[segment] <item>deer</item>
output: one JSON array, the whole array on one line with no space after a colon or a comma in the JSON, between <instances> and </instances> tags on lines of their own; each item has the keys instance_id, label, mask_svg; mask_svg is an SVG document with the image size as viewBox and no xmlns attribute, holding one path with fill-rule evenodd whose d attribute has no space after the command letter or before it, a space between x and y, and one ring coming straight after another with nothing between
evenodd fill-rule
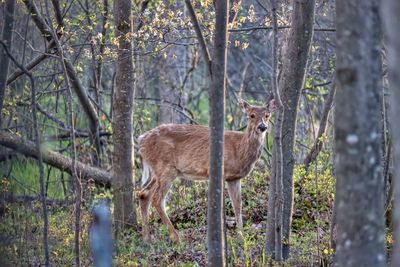
<instances>
[{"instance_id":1,"label":"deer","mask_svg":"<svg viewBox=\"0 0 400 267\"><path fill-rule=\"evenodd\" d=\"M142 235L145 242L151 242L149 223L149 208L152 203L161 219L162 223L166 225L171 241L179 243L179 236L168 216L165 209L166 197L172 183L177 177L197 181L207 181L209 177L209 148L210 130L208 126L176 124L163 124L139 136L139 152L141 156L143 168L141 189L138 193L142 224ZM249 121L244 132L234 131L224 131L224 147L223 178L227 185L227 189L234 211L237 228L242 229L241 179L248 175L261 155L263 145L271 114L278 108L274 99L264 106L258 106L252 105L240 98L238 102L242 110L247 116Z\"/></svg>"}]
</instances>

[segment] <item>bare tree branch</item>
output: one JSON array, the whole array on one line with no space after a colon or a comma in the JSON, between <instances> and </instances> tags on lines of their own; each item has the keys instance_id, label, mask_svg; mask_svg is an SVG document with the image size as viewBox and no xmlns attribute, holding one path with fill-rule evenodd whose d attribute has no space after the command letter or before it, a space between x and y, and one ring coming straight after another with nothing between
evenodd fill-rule
<instances>
[{"instance_id":1,"label":"bare tree branch","mask_svg":"<svg viewBox=\"0 0 400 267\"><path fill-rule=\"evenodd\" d=\"M204 37L201 30L200 24L198 20L193 6L191 2L191 0L185 0L185 3L189 12L189 15L191 19L194 28L203 54L203 56L207 66L208 72L211 78L212 73L211 66L211 62L212 62L210 54Z\"/></svg>"},{"instance_id":2,"label":"bare tree branch","mask_svg":"<svg viewBox=\"0 0 400 267\"><path fill-rule=\"evenodd\" d=\"M235 28L229 29L229 32L243 32L261 30L273 30L273 26L251 26L253 27L249 27ZM319 32L334 32L337 30L334 28L315 28L314 31ZM279 30L284 29L289 29L292 27L289 25L281 25L283 26L278 26L278 28Z\"/></svg>"},{"instance_id":3,"label":"bare tree branch","mask_svg":"<svg viewBox=\"0 0 400 267\"><path fill-rule=\"evenodd\" d=\"M7 147L16 151L28 157L37 158L39 153L35 146L33 142L25 140L18 136L1 130L0 135L0 145ZM78 174L83 179L89 181L93 180L96 184L103 185L110 187L112 178L110 173L104 170L97 168L91 166L78 161L76 161L76 170ZM50 165L55 167L72 175L72 159L61 154L48 149L42 146L40 150L41 150L43 158L43 162Z\"/></svg>"},{"instance_id":4,"label":"bare tree branch","mask_svg":"<svg viewBox=\"0 0 400 267\"><path fill-rule=\"evenodd\" d=\"M48 56L47 57L46 53L43 53L31 60L25 67L28 71L30 71L35 67L45 60ZM16 70L12 73L11 73L7 79L7 85L11 84L13 82L22 75L25 73L19 69L17 70Z\"/></svg>"},{"instance_id":5,"label":"bare tree branch","mask_svg":"<svg viewBox=\"0 0 400 267\"><path fill-rule=\"evenodd\" d=\"M81 81L77 76L76 72L70 59L64 55L59 44L58 45L58 53L63 57L67 75L77 95L81 105L84 111L89 118L90 126L90 130L92 134L91 140L92 138L98 154L100 151L100 143L98 134L99 130L99 122L98 117L96 111L94 107L90 101L86 90L83 85ZM53 40L57 45L58 41L57 36L54 36L52 29L48 26L46 22L40 13L37 7L32 0L23 0L24 3L29 11L31 15L32 19L42 34L50 44Z\"/></svg>"}]
</instances>

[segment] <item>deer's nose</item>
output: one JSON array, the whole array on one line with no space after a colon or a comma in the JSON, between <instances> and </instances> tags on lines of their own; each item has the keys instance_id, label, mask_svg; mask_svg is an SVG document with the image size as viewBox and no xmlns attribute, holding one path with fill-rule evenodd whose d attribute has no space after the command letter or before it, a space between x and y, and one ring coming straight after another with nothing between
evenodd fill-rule
<instances>
[{"instance_id":1,"label":"deer's nose","mask_svg":"<svg viewBox=\"0 0 400 267\"><path fill-rule=\"evenodd\" d=\"M260 123L262 124L259 124L258 128L261 132L265 132L263 131L267 130L267 126L263 123Z\"/></svg>"}]
</instances>

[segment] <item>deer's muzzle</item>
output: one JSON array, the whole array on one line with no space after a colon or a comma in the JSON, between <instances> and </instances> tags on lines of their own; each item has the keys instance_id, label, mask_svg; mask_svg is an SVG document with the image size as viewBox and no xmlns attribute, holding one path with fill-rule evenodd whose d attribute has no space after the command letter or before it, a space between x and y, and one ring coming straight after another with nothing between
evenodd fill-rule
<instances>
[{"instance_id":1,"label":"deer's muzzle","mask_svg":"<svg viewBox=\"0 0 400 267\"><path fill-rule=\"evenodd\" d=\"M262 132L263 132L267 130L267 126L263 123L261 123L260 125L259 123L258 129Z\"/></svg>"}]
</instances>

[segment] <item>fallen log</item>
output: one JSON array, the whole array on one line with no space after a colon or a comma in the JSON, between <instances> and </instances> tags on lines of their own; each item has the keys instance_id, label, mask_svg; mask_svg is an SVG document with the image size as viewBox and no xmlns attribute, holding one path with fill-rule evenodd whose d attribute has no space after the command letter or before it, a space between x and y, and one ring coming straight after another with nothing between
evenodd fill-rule
<instances>
[{"instance_id":1,"label":"fallen log","mask_svg":"<svg viewBox=\"0 0 400 267\"><path fill-rule=\"evenodd\" d=\"M0 131L0 145L1 145L14 150L23 155L29 157L37 158L38 154L38 150L35 148L35 144L31 141L25 140L18 136L14 134L9 133L5 131ZM78 161L76 161L76 172L82 179L87 180L93 180L97 184L109 187L111 186L112 175L108 172L88 165ZM43 160L45 163L55 167L72 175L72 159L61 154L48 149L43 146L41 149Z\"/></svg>"}]
</instances>

